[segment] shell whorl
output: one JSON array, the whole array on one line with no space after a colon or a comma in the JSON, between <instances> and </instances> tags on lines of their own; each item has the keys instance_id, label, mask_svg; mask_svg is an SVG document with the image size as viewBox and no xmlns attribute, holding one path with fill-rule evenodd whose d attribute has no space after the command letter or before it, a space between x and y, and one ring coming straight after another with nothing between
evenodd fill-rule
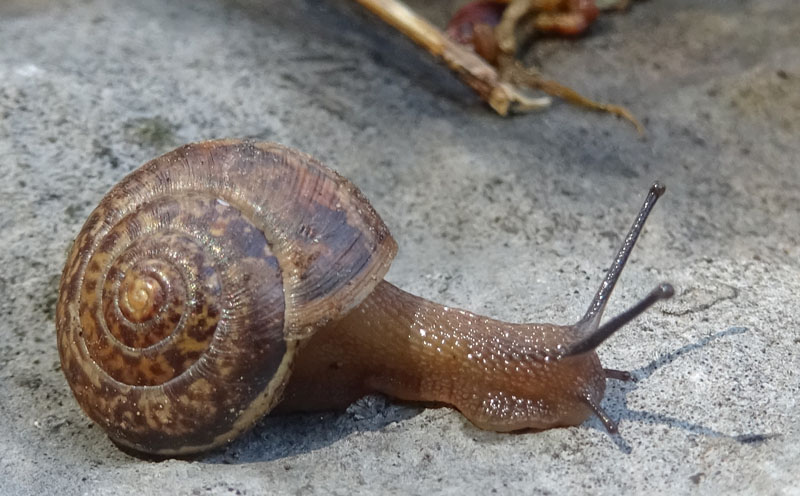
<instances>
[{"instance_id":1,"label":"shell whorl","mask_svg":"<svg viewBox=\"0 0 800 496\"><path fill-rule=\"evenodd\" d=\"M145 164L112 189L91 215L74 244L63 273L57 315L59 350L65 375L82 408L119 443L144 452L168 454L189 453L222 444L250 426L275 405L286 382L297 345L324 322L337 318L359 303L385 275L397 246L377 214L353 185L307 155L278 145L228 140L187 145Z\"/></svg>"}]
</instances>

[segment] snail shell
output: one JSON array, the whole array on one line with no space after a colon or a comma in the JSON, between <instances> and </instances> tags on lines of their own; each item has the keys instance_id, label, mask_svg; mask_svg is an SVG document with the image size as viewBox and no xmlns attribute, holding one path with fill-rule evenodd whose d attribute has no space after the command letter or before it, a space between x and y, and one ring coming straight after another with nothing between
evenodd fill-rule
<instances>
[{"instance_id":1,"label":"snail shell","mask_svg":"<svg viewBox=\"0 0 800 496\"><path fill-rule=\"evenodd\" d=\"M63 272L57 310L58 345L64 373L82 409L118 443L137 450L167 454L191 453L223 444L254 423L275 405L288 378L296 351L320 325L345 313L361 302L383 278L396 251L396 244L385 225L355 186L308 155L279 145L226 140L187 145L143 165L111 190L92 213L74 243Z\"/></svg>"}]
</instances>

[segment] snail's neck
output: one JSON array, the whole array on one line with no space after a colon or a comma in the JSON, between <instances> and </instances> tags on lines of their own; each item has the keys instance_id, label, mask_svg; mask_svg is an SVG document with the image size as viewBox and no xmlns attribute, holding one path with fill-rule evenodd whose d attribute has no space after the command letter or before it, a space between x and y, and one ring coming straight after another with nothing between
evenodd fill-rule
<instances>
[{"instance_id":1,"label":"snail's neck","mask_svg":"<svg viewBox=\"0 0 800 496\"><path fill-rule=\"evenodd\" d=\"M583 368L595 373L600 366L594 353L553 363L544 359L556 346L571 340L572 328L541 324L510 324L431 302L403 291L384 281L380 283L368 298L342 319L319 330L299 352L285 396L283 410L314 410L344 407L365 394L377 391L405 400L448 403L457 407L479 426L500 430L507 430L540 425L497 425L496 414L486 418L486 402L494 402L499 409L504 401L531 401L552 408L549 391L561 381L582 385L588 381L593 395L598 393L598 381L575 380L584 376ZM581 409L579 422L585 418Z\"/></svg>"}]
</instances>

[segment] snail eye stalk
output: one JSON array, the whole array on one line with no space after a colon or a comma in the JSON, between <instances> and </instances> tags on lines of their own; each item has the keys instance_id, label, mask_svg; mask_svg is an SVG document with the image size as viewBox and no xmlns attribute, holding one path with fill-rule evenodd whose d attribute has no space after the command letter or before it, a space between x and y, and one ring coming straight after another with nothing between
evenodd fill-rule
<instances>
[{"instance_id":1,"label":"snail eye stalk","mask_svg":"<svg viewBox=\"0 0 800 496\"><path fill-rule=\"evenodd\" d=\"M665 186L659 182L655 182L651 187L640 210L623 243L612 263L605 278L589 306L585 315L575 326L583 334L582 338L568 346L562 356L569 356L581 354L595 349L615 332L637 317L659 300L669 298L674 295L674 288L668 283L662 283L636 304L604 324L599 324L611 294L620 275L651 211L658 199L665 191Z\"/></svg>"}]
</instances>

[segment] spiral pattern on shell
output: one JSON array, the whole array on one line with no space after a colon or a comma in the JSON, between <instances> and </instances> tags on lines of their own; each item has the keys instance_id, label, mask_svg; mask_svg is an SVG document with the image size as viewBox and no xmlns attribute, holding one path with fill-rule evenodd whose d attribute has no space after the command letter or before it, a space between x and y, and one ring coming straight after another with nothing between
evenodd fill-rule
<instances>
[{"instance_id":1,"label":"spiral pattern on shell","mask_svg":"<svg viewBox=\"0 0 800 496\"><path fill-rule=\"evenodd\" d=\"M74 243L63 273L57 311L58 341L63 370L81 407L118 443L143 452L166 454L190 453L221 445L246 429L278 403L298 345L326 321L338 318L359 303L385 275L397 246L375 211L352 184L307 155L279 145L228 140L187 145L145 164L112 189L91 215Z\"/></svg>"}]
</instances>

